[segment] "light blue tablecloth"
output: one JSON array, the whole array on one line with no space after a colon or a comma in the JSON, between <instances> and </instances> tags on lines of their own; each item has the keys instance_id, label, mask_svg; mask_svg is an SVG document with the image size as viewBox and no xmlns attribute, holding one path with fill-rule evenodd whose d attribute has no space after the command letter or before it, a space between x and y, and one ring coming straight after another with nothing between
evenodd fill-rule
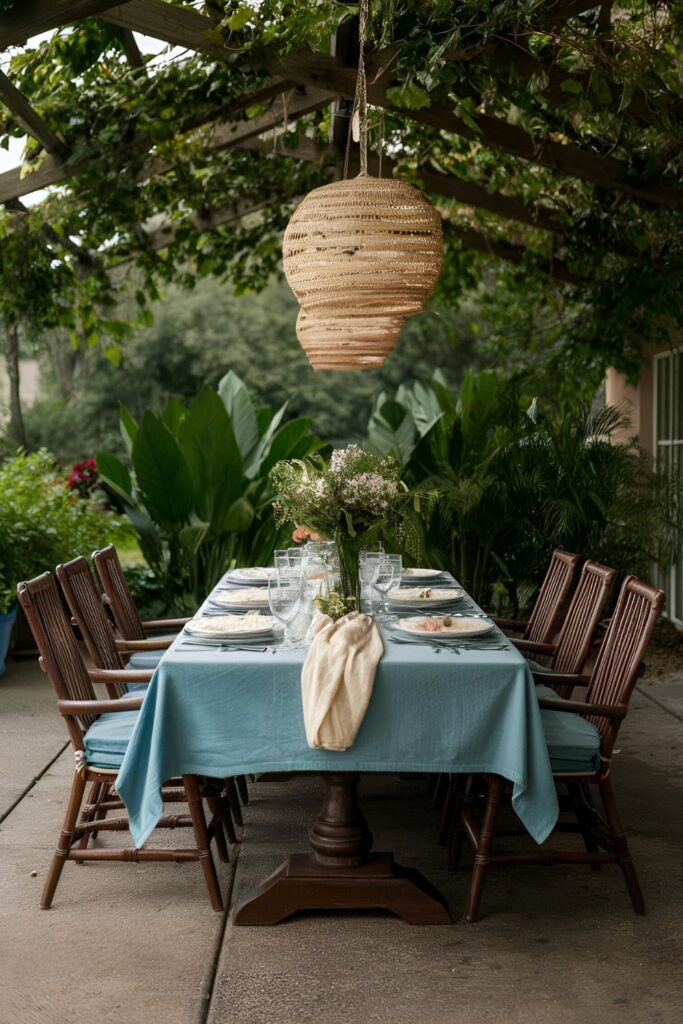
<instances>
[{"instance_id":1,"label":"light blue tablecloth","mask_svg":"<svg viewBox=\"0 0 683 1024\"><path fill-rule=\"evenodd\" d=\"M161 786L167 779L187 772L219 778L238 774L296 771L422 772L491 772L513 781L513 807L524 825L539 844L548 836L558 818L558 806L534 684L524 658L515 649L434 653L430 647L392 644L385 634L385 653L380 662L370 705L353 747L344 752L315 751L307 746L300 693L300 677L305 651L279 651L272 653L178 650L182 633L162 658L148 689L116 783L128 810L133 839L141 847L162 814Z\"/></svg>"}]
</instances>

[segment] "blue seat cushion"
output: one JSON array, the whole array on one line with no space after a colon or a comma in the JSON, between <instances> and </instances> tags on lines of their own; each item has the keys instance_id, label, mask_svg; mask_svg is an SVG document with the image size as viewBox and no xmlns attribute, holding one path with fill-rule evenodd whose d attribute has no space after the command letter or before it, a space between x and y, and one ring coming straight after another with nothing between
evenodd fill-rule
<instances>
[{"instance_id":1,"label":"blue seat cushion","mask_svg":"<svg viewBox=\"0 0 683 1024\"><path fill-rule=\"evenodd\" d=\"M163 651L144 651L133 654L127 663L127 667L131 669L155 669L160 661Z\"/></svg>"},{"instance_id":2,"label":"blue seat cushion","mask_svg":"<svg viewBox=\"0 0 683 1024\"><path fill-rule=\"evenodd\" d=\"M552 669L539 663L534 660L529 658L525 658L526 661L529 668L532 672L545 673L551 672Z\"/></svg>"},{"instance_id":3,"label":"blue seat cushion","mask_svg":"<svg viewBox=\"0 0 683 1024\"><path fill-rule=\"evenodd\" d=\"M600 769L600 736L596 726L578 714L542 709L541 715L550 758L552 771L556 773L574 772L580 774L591 774ZM550 687L536 686L538 696L557 700L561 699Z\"/></svg>"},{"instance_id":4,"label":"blue seat cushion","mask_svg":"<svg viewBox=\"0 0 683 1024\"><path fill-rule=\"evenodd\" d=\"M132 711L114 712L102 714L90 727L84 736L85 746L86 762L93 767L110 768L119 768L121 764L136 722L138 713L136 709Z\"/></svg>"}]
</instances>

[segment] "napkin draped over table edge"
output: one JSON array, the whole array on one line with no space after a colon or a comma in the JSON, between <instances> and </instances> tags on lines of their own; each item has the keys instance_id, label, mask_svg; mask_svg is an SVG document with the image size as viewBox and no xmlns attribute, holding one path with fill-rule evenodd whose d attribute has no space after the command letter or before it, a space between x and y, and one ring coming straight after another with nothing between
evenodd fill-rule
<instances>
[{"instance_id":1,"label":"napkin draped over table edge","mask_svg":"<svg viewBox=\"0 0 683 1024\"><path fill-rule=\"evenodd\" d=\"M352 746L364 717L372 695L377 665L383 653L383 643L373 617L357 612L352 612L335 621L323 614L312 623L310 632L313 637L302 671L301 688L303 711L307 740L310 747L342 752Z\"/></svg>"}]
</instances>

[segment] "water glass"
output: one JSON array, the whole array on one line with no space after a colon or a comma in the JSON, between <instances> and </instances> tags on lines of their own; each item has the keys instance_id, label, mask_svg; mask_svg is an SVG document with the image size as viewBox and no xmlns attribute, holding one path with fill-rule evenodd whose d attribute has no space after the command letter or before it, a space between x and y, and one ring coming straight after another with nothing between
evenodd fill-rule
<instances>
[{"instance_id":1,"label":"water glass","mask_svg":"<svg viewBox=\"0 0 683 1024\"><path fill-rule=\"evenodd\" d=\"M382 551L362 551L359 556L359 569L361 600L361 605L360 610L371 615L375 610L373 582L377 561L386 554Z\"/></svg>"},{"instance_id":2,"label":"water glass","mask_svg":"<svg viewBox=\"0 0 683 1024\"><path fill-rule=\"evenodd\" d=\"M268 580L268 593L270 610L274 618L280 622L284 629L284 637L283 648L296 646L296 642L290 637L288 628L296 616L301 603L304 587L304 577L300 574L285 571Z\"/></svg>"},{"instance_id":3,"label":"water glass","mask_svg":"<svg viewBox=\"0 0 683 1024\"><path fill-rule=\"evenodd\" d=\"M304 572L306 560L306 553L304 548L289 548L287 549L276 549L274 553L274 564L278 572L287 571L298 571L300 574Z\"/></svg>"},{"instance_id":4,"label":"water glass","mask_svg":"<svg viewBox=\"0 0 683 1024\"><path fill-rule=\"evenodd\" d=\"M381 558L372 562L374 569L372 581L372 587L381 595L382 603L382 611L374 616L376 621L383 622L394 621L398 616L389 612L387 605L387 597L389 592L400 585L402 570L402 559L400 555L394 554L384 554Z\"/></svg>"}]
</instances>

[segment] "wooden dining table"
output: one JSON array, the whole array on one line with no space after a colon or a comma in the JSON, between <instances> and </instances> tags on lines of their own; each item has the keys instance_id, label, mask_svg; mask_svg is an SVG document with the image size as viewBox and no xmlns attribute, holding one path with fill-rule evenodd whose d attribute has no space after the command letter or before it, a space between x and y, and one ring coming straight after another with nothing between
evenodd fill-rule
<instances>
[{"instance_id":1,"label":"wooden dining table","mask_svg":"<svg viewBox=\"0 0 683 1024\"><path fill-rule=\"evenodd\" d=\"M167 779L188 773L215 778L270 773L317 773L322 779L322 807L308 834L309 849L287 856L280 867L235 907L233 919L237 925L272 925L303 909L383 908L414 924L447 924L450 918L443 897L419 871L396 864L391 852L373 852L371 833L358 802L357 783L362 773L490 773L511 781L513 808L533 838L542 843L557 821L558 806L534 683L523 657L496 627L485 637L442 646L437 640L410 643L390 624L381 626L384 653L378 665L371 700L353 746L345 751L314 750L307 745L301 702L301 671L307 650L283 648L276 643L223 648L192 643L183 631L163 656L148 688L115 786L128 808L131 831L137 846L144 844L162 813L161 787ZM458 612L481 613L467 594L453 604ZM229 574L217 586L231 587ZM452 577L444 577L445 585L456 586Z\"/></svg>"}]
</instances>

